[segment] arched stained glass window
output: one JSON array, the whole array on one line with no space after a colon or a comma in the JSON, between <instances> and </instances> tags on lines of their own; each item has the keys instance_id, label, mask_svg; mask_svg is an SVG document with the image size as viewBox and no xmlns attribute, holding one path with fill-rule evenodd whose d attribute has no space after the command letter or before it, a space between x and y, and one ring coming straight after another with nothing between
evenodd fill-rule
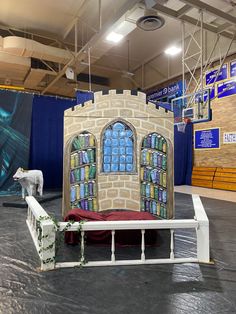
<instances>
[{"instance_id":1,"label":"arched stained glass window","mask_svg":"<svg viewBox=\"0 0 236 314\"><path fill-rule=\"evenodd\" d=\"M102 143L103 147L102 150L103 154L102 171L107 173L112 172L133 172L135 167L134 160L134 136L133 132L129 126L122 121L116 121L108 126L104 131L102 139Z\"/></svg>"}]
</instances>

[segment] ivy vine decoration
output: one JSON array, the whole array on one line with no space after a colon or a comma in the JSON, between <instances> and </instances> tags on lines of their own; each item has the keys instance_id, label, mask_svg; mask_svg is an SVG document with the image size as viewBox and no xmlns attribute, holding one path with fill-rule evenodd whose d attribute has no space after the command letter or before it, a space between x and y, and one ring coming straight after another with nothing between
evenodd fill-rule
<instances>
[{"instance_id":1,"label":"ivy vine decoration","mask_svg":"<svg viewBox=\"0 0 236 314\"><path fill-rule=\"evenodd\" d=\"M39 250L39 254L44 251L51 250L54 246L55 248L55 254L52 258L48 258L44 260L42 260L42 263L45 264L53 262L56 260L56 255L58 251L60 246L64 239L64 235L67 230L73 225L75 221L72 220L68 221L64 229L60 231L59 230L59 223L58 221L55 217L47 215L49 216L40 216L38 220L36 222L36 229L38 236L39 245L40 249ZM58 230L59 232L56 237L55 240L46 247L42 247L42 239L47 238L48 238L50 234L42 235L42 230L41 223L46 220L50 220L52 221L54 225L54 229L57 233ZM82 266L86 264L85 256L84 253L85 249L84 247L85 239L85 235L83 230L82 229L82 225L87 221L82 219L79 223L79 228L78 226L77 232L79 232L81 237L80 258L80 266Z\"/></svg>"},{"instance_id":2,"label":"ivy vine decoration","mask_svg":"<svg viewBox=\"0 0 236 314\"><path fill-rule=\"evenodd\" d=\"M68 231L69 228L73 225L75 221L71 220L69 220L63 230L59 231L56 236L55 247L55 253L57 253L62 243L64 243L64 240L65 232ZM58 227L57 232L59 229L59 225L58 223Z\"/></svg>"},{"instance_id":3,"label":"ivy vine decoration","mask_svg":"<svg viewBox=\"0 0 236 314\"><path fill-rule=\"evenodd\" d=\"M64 229L60 231L53 242L51 243L46 247L42 247L42 239L44 238L48 238L50 234L42 235L42 231L41 222L44 221L48 220L52 221L54 225L54 229L56 232L59 231L59 224L58 220L55 217L47 215L49 216L40 216L38 220L36 222L36 229L38 236L39 245L40 249L39 250L39 254L44 251L51 250L54 246L55 248L55 254L52 258L48 258L42 261L43 264L54 262L56 258L56 254L64 238L64 234L68 229L75 222L73 221L68 221Z\"/></svg>"},{"instance_id":4,"label":"ivy vine decoration","mask_svg":"<svg viewBox=\"0 0 236 314\"><path fill-rule=\"evenodd\" d=\"M41 223L43 221L49 220L52 218L49 216L40 216L38 220L36 222L36 231L38 235L39 247L41 247L39 251L39 253L41 253L43 249L42 247L41 248L42 244L42 239L50 237L49 236L49 234L43 236L42 234L42 230ZM45 248L44 248L45 251L47 249Z\"/></svg>"},{"instance_id":5,"label":"ivy vine decoration","mask_svg":"<svg viewBox=\"0 0 236 314\"><path fill-rule=\"evenodd\" d=\"M79 232L81 236L81 240L80 253L80 266L82 266L86 264L87 262L85 258L85 253L84 255L85 248L84 243L85 245L85 234L83 230L82 229L82 225L87 221L85 220L81 220L79 223L79 228L78 226L77 232Z\"/></svg>"}]
</instances>

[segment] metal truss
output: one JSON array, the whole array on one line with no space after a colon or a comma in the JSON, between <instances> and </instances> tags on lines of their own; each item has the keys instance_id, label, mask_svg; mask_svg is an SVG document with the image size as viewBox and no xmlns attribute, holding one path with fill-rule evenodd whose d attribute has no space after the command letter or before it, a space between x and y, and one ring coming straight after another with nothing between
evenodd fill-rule
<instances>
[{"instance_id":1,"label":"metal truss","mask_svg":"<svg viewBox=\"0 0 236 314\"><path fill-rule=\"evenodd\" d=\"M212 67L212 63L217 60L214 59L216 58L212 58L216 49L219 49L219 64L215 79L211 88L214 88L218 77L226 59L230 51L232 45L235 39L235 34L231 34L231 39L229 42L227 47L221 47L220 43L221 35L217 34L212 48L206 60L204 60L205 50L206 48L204 44L204 33L206 34L203 29L203 13L202 9L199 13L199 19L194 29L191 33L186 30L185 24L186 23L182 22L182 75L183 83L187 79L186 85L182 95L199 92L197 91L203 92L204 88L204 81L208 70ZM194 53L191 54L191 46L194 45ZM189 38L188 42L186 42L186 38Z\"/></svg>"},{"instance_id":2,"label":"metal truss","mask_svg":"<svg viewBox=\"0 0 236 314\"><path fill-rule=\"evenodd\" d=\"M191 81L197 86L194 89L198 90L203 88L204 74L215 59L213 59L214 52L219 48L220 52L220 69L223 64L229 52L232 45L236 38L232 30L232 26L236 26L236 17L229 13L233 8L229 6L226 7L225 11L220 10L199 0L180 0L183 4L182 8L175 10L167 5L156 3L153 7L158 13L172 18L178 21L182 24L182 43L184 42L185 46L183 50L186 53L182 56L182 77L187 77L183 73L190 72ZM169 63L164 75L158 74L156 70L158 76L157 80L147 86L145 78L147 67L149 67L150 63L160 60L163 54L159 53L148 59L143 61L140 65L136 66L132 71L137 72L140 79L140 86L143 90L147 90L170 79L181 75L181 72L172 73ZM205 48L205 43L204 36L208 34L215 34L215 43L208 57L206 56L207 52ZM221 55L220 41L222 39L229 39L229 49ZM194 8L199 10L198 18L188 14ZM189 25L195 29L189 35L187 31ZM191 54L191 47L187 47L195 45L195 51ZM215 19L220 19L221 24L213 23ZM196 79L196 70L200 68L200 75L198 74ZM207 13L208 17L203 19L206 15ZM190 63L194 63L193 67ZM212 17L209 19L209 14Z\"/></svg>"},{"instance_id":3,"label":"metal truss","mask_svg":"<svg viewBox=\"0 0 236 314\"><path fill-rule=\"evenodd\" d=\"M232 15L217 9L201 1L195 0L180 0L181 2L186 3L181 9L177 10L172 9L166 6L162 5L158 3L154 5L153 9L156 9L160 13L175 19L181 21L185 22L189 24L196 25L197 23L197 19L192 17L187 14L191 9L196 8L212 15L225 21L225 23L219 26L215 26L210 23L204 22L202 26L205 30L218 34L221 33L222 36L226 37L231 39L232 35L231 31L227 31L228 27L233 25L234 27L236 24L236 18Z\"/></svg>"},{"instance_id":4,"label":"metal truss","mask_svg":"<svg viewBox=\"0 0 236 314\"><path fill-rule=\"evenodd\" d=\"M188 94L193 91L192 85L195 85L194 90L198 89L199 86L201 91L203 91L203 48L204 50L203 43L203 13L201 10L199 13L199 17L195 26L192 32L189 32L185 26L185 22L182 20L182 79L185 83L186 74L185 76L186 71L189 75L189 79L187 83L185 87L183 83L183 95ZM200 67L200 74L197 79L196 72ZM191 52L193 49L193 53Z\"/></svg>"}]
</instances>

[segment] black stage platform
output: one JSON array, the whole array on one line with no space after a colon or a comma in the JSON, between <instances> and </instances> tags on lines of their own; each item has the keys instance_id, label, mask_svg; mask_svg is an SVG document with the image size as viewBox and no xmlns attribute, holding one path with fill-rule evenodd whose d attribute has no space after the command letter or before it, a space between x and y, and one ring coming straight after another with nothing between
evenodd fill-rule
<instances>
[{"instance_id":1,"label":"black stage platform","mask_svg":"<svg viewBox=\"0 0 236 314\"><path fill-rule=\"evenodd\" d=\"M23 208L27 208L28 206L25 200L20 197L22 196L13 196L9 197L6 197L8 200L2 202L2 206L7 207ZM62 197L62 193L60 192L47 192L42 196L35 196L35 197L40 204L43 203L51 201L56 199L60 199Z\"/></svg>"},{"instance_id":2,"label":"black stage platform","mask_svg":"<svg viewBox=\"0 0 236 314\"><path fill-rule=\"evenodd\" d=\"M211 256L215 261L215 265L182 264L131 266L63 269L47 272L38 272L39 261L30 234L25 223L26 215L26 208L1 207L0 215L0 313L7 314L73 314L77 313L82 314L179 314L208 313L229 314L236 313L236 214L236 203L201 198L210 221L210 234ZM175 241L177 256L182 256L187 253L195 257L196 243L195 232L181 230L177 232ZM190 195L176 193L176 218L193 218L193 207ZM157 253L157 257L168 256L169 252L169 231L160 231L160 246L147 247L146 253L149 257ZM110 257L110 246L86 246L86 254L95 259ZM59 253L59 260L66 257L72 261L79 257L79 246L69 247L64 246ZM61 199L45 202L42 206L50 213L60 219ZM117 249L117 258L140 256L140 247L124 247ZM11 202L11 198L1 197L0 202Z\"/></svg>"}]
</instances>

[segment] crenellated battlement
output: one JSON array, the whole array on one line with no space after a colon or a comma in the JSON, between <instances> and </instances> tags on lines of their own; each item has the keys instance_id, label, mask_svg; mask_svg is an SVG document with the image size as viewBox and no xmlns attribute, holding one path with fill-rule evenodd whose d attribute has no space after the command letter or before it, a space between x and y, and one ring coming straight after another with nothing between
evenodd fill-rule
<instances>
[{"instance_id":1,"label":"crenellated battlement","mask_svg":"<svg viewBox=\"0 0 236 314\"><path fill-rule=\"evenodd\" d=\"M140 112L143 112L143 116L151 117L149 116L165 118L173 118L173 113L169 111L150 102L146 103L146 94L138 91L122 90L111 90L107 91L100 91L94 93L94 101L91 100L84 103L68 109L65 112L65 117L70 116L84 116L98 116L91 113L98 110L102 110L99 114L100 116L109 117L115 116L124 117L140 117ZM114 111L109 111L110 108Z\"/></svg>"}]
</instances>

